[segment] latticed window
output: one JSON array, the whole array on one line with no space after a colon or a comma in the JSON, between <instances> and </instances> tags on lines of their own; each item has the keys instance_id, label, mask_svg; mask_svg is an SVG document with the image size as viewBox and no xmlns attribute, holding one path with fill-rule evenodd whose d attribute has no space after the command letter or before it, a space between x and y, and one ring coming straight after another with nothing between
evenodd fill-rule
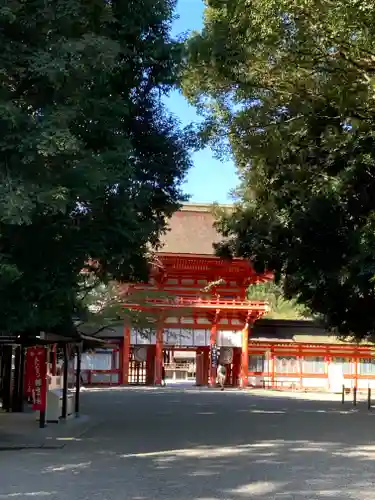
<instances>
[{"instance_id":1,"label":"latticed window","mask_svg":"<svg viewBox=\"0 0 375 500\"><path fill-rule=\"evenodd\" d=\"M320 374L324 374L325 372L325 361L324 357L316 356L308 356L304 358L303 363L303 373Z\"/></svg>"},{"instance_id":2,"label":"latticed window","mask_svg":"<svg viewBox=\"0 0 375 500\"><path fill-rule=\"evenodd\" d=\"M112 360L113 366L112 364L112 369L119 369L120 367L120 354L118 350L117 350L113 352Z\"/></svg>"},{"instance_id":3,"label":"latticed window","mask_svg":"<svg viewBox=\"0 0 375 500\"><path fill-rule=\"evenodd\" d=\"M278 373L299 373L299 361L296 356L277 356L275 359L275 372Z\"/></svg>"},{"instance_id":4,"label":"latticed window","mask_svg":"<svg viewBox=\"0 0 375 500\"><path fill-rule=\"evenodd\" d=\"M112 350L99 350L101 351L96 351L90 354L87 353L82 355L81 362L81 370L112 370Z\"/></svg>"},{"instance_id":5,"label":"latticed window","mask_svg":"<svg viewBox=\"0 0 375 500\"><path fill-rule=\"evenodd\" d=\"M333 357L332 360L333 363L340 365L342 365L343 373L346 374L352 374L353 370L352 367L351 358L341 357Z\"/></svg>"},{"instance_id":6,"label":"latticed window","mask_svg":"<svg viewBox=\"0 0 375 500\"><path fill-rule=\"evenodd\" d=\"M358 370L359 374L364 375L375 375L375 359L373 358L360 358L358 364Z\"/></svg>"},{"instance_id":7,"label":"latticed window","mask_svg":"<svg viewBox=\"0 0 375 500\"><path fill-rule=\"evenodd\" d=\"M265 362L265 356L263 355L250 355L249 358L249 371L251 372L255 372L260 373L264 372Z\"/></svg>"}]
</instances>

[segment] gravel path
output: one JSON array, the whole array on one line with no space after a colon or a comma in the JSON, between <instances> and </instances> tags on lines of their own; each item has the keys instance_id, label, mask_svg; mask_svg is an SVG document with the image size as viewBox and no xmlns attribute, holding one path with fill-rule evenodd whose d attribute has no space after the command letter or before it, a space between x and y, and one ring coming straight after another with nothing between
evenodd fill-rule
<instances>
[{"instance_id":1,"label":"gravel path","mask_svg":"<svg viewBox=\"0 0 375 500\"><path fill-rule=\"evenodd\" d=\"M354 413L348 405L345 411L338 401L323 401L303 399L285 395L274 397L237 391L218 391L168 387L164 389L119 389L86 391L82 396L84 412L95 415L87 432L78 440L67 440L63 450L0 451L0 499L90 500L216 500L220 499L235 500L251 498L257 500L374 499L375 473L375 414L369 414L362 403Z\"/></svg>"}]
</instances>

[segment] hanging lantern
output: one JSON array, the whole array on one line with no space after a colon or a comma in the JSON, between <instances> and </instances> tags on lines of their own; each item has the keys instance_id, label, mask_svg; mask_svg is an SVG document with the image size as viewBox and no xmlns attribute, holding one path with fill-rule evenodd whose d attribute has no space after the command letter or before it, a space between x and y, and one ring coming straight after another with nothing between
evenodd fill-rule
<instances>
[{"instance_id":1,"label":"hanging lantern","mask_svg":"<svg viewBox=\"0 0 375 500\"><path fill-rule=\"evenodd\" d=\"M222 347L220 350L219 363L224 365L231 364L233 361L233 348L229 347Z\"/></svg>"},{"instance_id":2,"label":"hanging lantern","mask_svg":"<svg viewBox=\"0 0 375 500\"><path fill-rule=\"evenodd\" d=\"M141 347L136 347L134 350L134 358L136 362L142 362L146 361L147 357L147 347L143 346Z\"/></svg>"}]
</instances>

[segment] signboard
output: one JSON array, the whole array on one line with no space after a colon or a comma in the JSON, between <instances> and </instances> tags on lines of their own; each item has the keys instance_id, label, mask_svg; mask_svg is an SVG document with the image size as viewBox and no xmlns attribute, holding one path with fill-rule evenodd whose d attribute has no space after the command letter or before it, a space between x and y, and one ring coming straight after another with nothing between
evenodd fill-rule
<instances>
[{"instance_id":1,"label":"signboard","mask_svg":"<svg viewBox=\"0 0 375 500\"><path fill-rule=\"evenodd\" d=\"M181 346L193 346L194 342L193 341L194 330L192 329L186 328L182 328L181 331L180 336L180 340Z\"/></svg>"},{"instance_id":2,"label":"signboard","mask_svg":"<svg viewBox=\"0 0 375 500\"><path fill-rule=\"evenodd\" d=\"M47 377L47 364L46 349L43 347L37 346L35 347L28 348L27 355L27 361L26 363L28 375L28 390L30 387L33 397L33 410L42 411L42 412L46 410Z\"/></svg>"},{"instance_id":3,"label":"signboard","mask_svg":"<svg viewBox=\"0 0 375 500\"><path fill-rule=\"evenodd\" d=\"M156 333L155 331L151 331L150 336L150 338L148 344L155 345L156 343Z\"/></svg>"},{"instance_id":4,"label":"signboard","mask_svg":"<svg viewBox=\"0 0 375 500\"><path fill-rule=\"evenodd\" d=\"M218 363L218 351L217 346L216 344L212 344L211 349L211 366L214 368L216 368Z\"/></svg>"},{"instance_id":5,"label":"signboard","mask_svg":"<svg viewBox=\"0 0 375 500\"><path fill-rule=\"evenodd\" d=\"M165 329L164 334L165 343L169 345L179 345L180 341L180 331L177 329Z\"/></svg>"},{"instance_id":6,"label":"signboard","mask_svg":"<svg viewBox=\"0 0 375 500\"><path fill-rule=\"evenodd\" d=\"M134 345L149 345L150 343L150 339L146 336L144 336L139 333L138 332L137 337L136 344Z\"/></svg>"},{"instance_id":7,"label":"signboard","mask_svg":"<svg viewBox=\"0 0 375 500\"><path fill-rule=\"evenodd\" d=\"M206 330L195 330L194 333L194 345L197 346L202 346L202 347L207 345L206 334Z\"/></svg>"},{"instance_id":8,"label":"signboard","mask_svg":"<svg viewBox=\"0 0 375 500\"><path fill-rule=\"evenodd\" d=\"M218 343L220 346L227 347L241 347L242 343L242 335L240 331L229 331L226 330L218 332Z\"/></svg>"},{"instance_id":9,"label":"signboard","mask_svg":"<svg viewBox=\"0 0 375 500\"><path fill-rule=\"evenodd\" d=\"M131 329L131 334L130 343L133 345L137 344L137 333L135 329Z\"/></svg>"},{"instance_id":10,"label":"signboard","mask_svg":"<svg viewBox=\"0 0 375 500\"><path fill-rule=\"evenodd\" d=\"M166 326L163 332L163 340L164 344L169 346L196 347L200 347L209 346L210 342L210 331L206 329L194 329L187 326L183 328L169 328ZM242 333L240 330L236 331L230 331L226 330L222 331L217 331L217 346L222 347L236 347L241 348L242 344ZM131 343L133 346L140 345L156 345L156 337L155 333L148 330L142 335L134 330L132 333Z\"/></svg>"}]
</instances>

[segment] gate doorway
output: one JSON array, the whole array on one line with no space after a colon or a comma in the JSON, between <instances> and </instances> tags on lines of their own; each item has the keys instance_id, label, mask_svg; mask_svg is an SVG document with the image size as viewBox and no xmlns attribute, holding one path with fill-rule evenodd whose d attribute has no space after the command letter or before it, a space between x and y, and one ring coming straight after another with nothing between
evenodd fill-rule
<instances>
[{"instance_id":1,"label":"gate doorway","mask_svg":"<svg viewBox=\"0 0 375 500\"><path fill-rule=\"evenodd\" d=\"M196 348L166 348L164 351L164 365L166 377L166 382L175 383L183 383L192 384L196 382L196 373L197 369L196 360Z\"/></svg>"},{"instance_id":2,"label":"gate doorway","mask_svg":"<svg viewBox=\"0 0 375 500\"><path fill-rule=\"evenodd\" d=\"M221 347L219 351L219 363L222 363L226 368L226 378L225 385L229 387L235 387L239 386L240 373L241 369L241 348L235 348Z\"/></svg>"},{"instance_id":3,"label":"gate doorway","mask_svg":"<svg viewBox=\"0 0 375 500\"><path fill-rule=\"evenodd\" d=\"M130 355L129 364L129 384L136 385L146 385L147 375L147 347L134 347L131 351Z\"/></svg>"}]
</instances>

